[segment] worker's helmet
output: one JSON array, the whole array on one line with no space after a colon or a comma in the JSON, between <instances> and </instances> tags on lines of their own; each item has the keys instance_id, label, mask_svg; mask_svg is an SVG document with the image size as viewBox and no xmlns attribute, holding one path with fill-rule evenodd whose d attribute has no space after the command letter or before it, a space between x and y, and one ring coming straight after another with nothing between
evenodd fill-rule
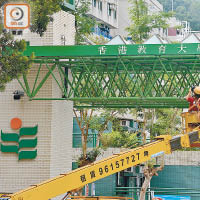
<instances>
[{"instance_id":1,"label":"worker's helmet","mask_svg":"<svg viewBox=\"0 0 200 200\"><path fill-rule=\"evenodd\" d=\"M200 95L200 86L194 88L194 93L198 95Z\"/></svg>"},{"instance_id":2,"label":"worker's helmet","mask_svg":"<svg viewBox=\"0 0 200 200\"><path fill-rule=\"evenodd\" d=\"M200 99L200 86L196 87L195 86L193 93L194 91L194 96L196 99Z\"/></svg>"}]
</instances>

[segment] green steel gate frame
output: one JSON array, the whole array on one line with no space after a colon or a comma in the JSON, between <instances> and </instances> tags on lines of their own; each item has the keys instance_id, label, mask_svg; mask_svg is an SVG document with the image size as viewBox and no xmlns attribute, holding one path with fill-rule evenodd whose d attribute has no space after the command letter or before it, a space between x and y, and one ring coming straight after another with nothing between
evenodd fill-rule
<instances>
[{"instance_id":1,"label":"green steel gate frame","mask_svg":"<svg viewBox=\"0 0 200 200\"><path fill-rule=\"evenodd\" d=\"M96 108L100 107L117 108L133 108L137 107L148 108L168 108L172 107L183 108L188 107L188 103L183 99L187 93L189 88L194 85L200 85L200 44L165 44L133 45L105 45L83 46L28 46L23 55L30 56L33 51L36 56L34 62L38 64L37 74L32 89L26 74L23 75L23 81L18 80L24 91L31 100L69 100L74 101L76 107ZM56 81L62 93L62 97L50 98L44 97L38 99L37 94L50 76ZM41 70L44 66L47 70L46 74L41 80ZM55 72L59 73L60 78L56 77Z\"/></svg>"}]
</instances>

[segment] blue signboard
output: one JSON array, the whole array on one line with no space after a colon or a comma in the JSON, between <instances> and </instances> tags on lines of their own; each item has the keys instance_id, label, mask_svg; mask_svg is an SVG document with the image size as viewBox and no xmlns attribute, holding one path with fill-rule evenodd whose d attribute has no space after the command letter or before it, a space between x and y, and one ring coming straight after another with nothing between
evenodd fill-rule
<instances>
[{"instance_id":1,"label":"blue signboard","mask_svg":"<svg viewBox=\"0 0 200 200\"><path fill-rule=\"evenodd\" d=\"M151 200L191 200L190 196L182 196L168 195L155 195L153 199Z\"/></svg>"}]
</instances>

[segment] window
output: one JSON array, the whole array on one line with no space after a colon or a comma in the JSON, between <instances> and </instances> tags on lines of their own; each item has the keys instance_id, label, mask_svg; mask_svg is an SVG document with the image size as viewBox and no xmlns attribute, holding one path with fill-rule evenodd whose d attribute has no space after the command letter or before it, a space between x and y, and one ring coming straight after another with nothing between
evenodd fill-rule
<instances>
[{"instance_id":1,"label":"window","mask_svg":"<svg viewBox=\"0 0 200 200\"><path fill-rule=\"evenodd\" d=\"M96 7L96 0L93 0L93 6Z\"/></svg>"},{"instance_id":2,"label":"window","mask_svg":"<svg viewBox=\"0 0 200 200\"><path fill-rule=\"evenodd\" d=\"M11 30L11 34L14 35L23 35L23 31L21 30Z\"/></svg>"},{"instance_id":3,"label":"window","mask_svg":"<svg viewBox=\"0 0 200 200\"><path fill-rule=\"evenodd\" d=\"M69 3L73 5L74 4L74 0L67 0L67 3Z\"/></svg>"},{"instance_id":4,"label":"window","mask_svg":"<svg viewBox=\"0 0 200 200\"><path fill-rule=\"evenodd\" d=\"M78 163L76 162L72 162L72 170L74 170L78 168Z\"/></svg>"},{"instance_id":5,"label":"window","mask_svg":"<svg viewBox=\"0 0 200 200\"><path fill-rule=\"evenodd\" d=\"M81 131L77 122L76 118L74 116L73 121L73 140L72 147L75 148L81 148L82 146L82 140ZM93 148L96 147L97 135L97 131L93 129L89 129L88 139L87 144L89 148Z\"/></svg>"},{"instance_id":6,"label":"window","mask_svg":"<svg viewBox=\"0 0 200 200\"><path fill-rule=\"evenodd\" d=\"M107 7L108 16L111 16L111 4L109 3L108 2Z\"/></svg>"},{"instance_id":7,"label":"window","mask_svg":"<svg viewBox=\"0 0 200 200\"><path fill-rule=\"evenodd\" d=\"M126 126L126 121L124 119L122 122L122 126Z\"/></svg>"},{"instance_id":8,"label":"window","mask_svg":"<svg viewBox=\"0 0 200 200\"><path fill-rule=\"evenodd\" d=\"M76 0L64 0L63 3L63 5L61 6L63 10L67 11L71 10L75 10L75 2L74 1Z\"/></svg>"},{"instance_id":9,"label":"window","mask_svg":"<svg viewBox=\"0 0 200 200\"><path fill-rule=\"evenodd\" d=\"M102 11L102 1L99 1L99 10Z\"/></svg>"},{"instance_id":10,"label":"window","mask_svg":"<svg viewBox=\"0 0 200 200\"><path fill-rule=\"evenodd\" d=\"M117 10L114 10L114 19L117 19Z\"/></svg>"}]
</instances>

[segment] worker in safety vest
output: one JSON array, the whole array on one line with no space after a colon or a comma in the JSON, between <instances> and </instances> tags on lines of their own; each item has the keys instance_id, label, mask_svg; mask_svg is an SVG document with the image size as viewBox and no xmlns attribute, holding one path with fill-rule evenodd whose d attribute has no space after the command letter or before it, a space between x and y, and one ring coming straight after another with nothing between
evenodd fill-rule
<instances>
[{"instance_id":1,"label":"worker in safety vest","mask_svg":"<svg viewBox=\"0 0 200 200\"><path fill-rule=\"evenodd\" d=\"M200 86L196 87L194 87L190 88L188 95L185 97L188 102L190 103L188 111L190 112L195 111L200 111Z\"/></svg>"}]
</instances>

